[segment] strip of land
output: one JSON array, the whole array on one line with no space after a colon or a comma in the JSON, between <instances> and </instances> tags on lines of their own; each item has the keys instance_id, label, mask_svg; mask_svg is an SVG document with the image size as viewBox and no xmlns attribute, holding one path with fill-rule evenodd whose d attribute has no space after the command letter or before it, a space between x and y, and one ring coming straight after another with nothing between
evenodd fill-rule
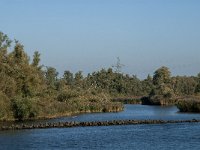
<instances>
[{"instance_id":1,"label":"strip of land","mask_svg":"<svg viewBox=\"0 0 200 150\"><path fill-rule=\"evenodd\" d=\"M47 123L43 123L30 125L26 124L17 125L5 126L0 127L0 128L1 131L6 130L15 130L32 129L40 129L57 128L64 128L77 127L81 127L98 126L106 126L123 125L131 125L148 124L164 124L187 123L195 123L200 122L200 120L193 119L191 120L120 120L106 121L102 121L84 122L65 122Z\"/></svg>"}]
</instances>

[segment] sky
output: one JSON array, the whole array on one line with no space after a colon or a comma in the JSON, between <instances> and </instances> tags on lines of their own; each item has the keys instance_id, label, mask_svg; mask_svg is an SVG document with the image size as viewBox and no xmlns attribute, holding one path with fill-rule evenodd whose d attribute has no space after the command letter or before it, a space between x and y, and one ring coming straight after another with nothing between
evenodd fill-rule
<instances>
[{"instance_id":1,"label":"sky","mask_svg":"<svg viewBox=\"0 0 200 150\"><path fill-rule=\"evenodd\" d=\"M108 68L116 64L118 56L124 66L122 70L124 74L136 75L143 80L149 74L153 75L153 72L161 66L166 66L170 68L172 75L197 75L200 71L200 0L0 0L0 31L6 34L12 39L17 39L23 44L26 52L31 56L37 49L41 54L41 63L42 65L55 67L61 76L64 70L69 70L73 72L81 71L85 74L100 70L102 68Z\"/></svg>"}]
</instances>

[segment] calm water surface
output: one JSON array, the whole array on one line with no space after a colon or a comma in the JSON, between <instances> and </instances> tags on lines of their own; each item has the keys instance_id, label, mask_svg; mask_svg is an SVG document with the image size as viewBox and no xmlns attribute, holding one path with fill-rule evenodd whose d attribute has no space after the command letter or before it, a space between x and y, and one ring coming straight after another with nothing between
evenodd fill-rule
<instances>
[{"instance_id":1,"label":"calm water surface","mask_svg":"<svg viewBox=\"0 0 200 150\"><path fill-rule=\"evenodd\" d=\"M175 124L153 125L135 125L119 126L85 127L72 128L38 129L32 130L10 131L0 131L0 149L5 150L22 149L45 149L49 150L54 149L189 149L200 149L200 123L185 123L181 124ZM179 120L188 119L200 119L200 114L184 113L179 113L177 108L174 106L166 107L154 106L132 105L125 105L125 111L118 113L104 113L84 114L76 116L70 117L66 117L55 119L50 120L50 122L61 121L86 121L105 120L128 119L162 119L166 120L181 119ZM40 122L45 122L41 120Z\"/></svg>"}]
</instances>

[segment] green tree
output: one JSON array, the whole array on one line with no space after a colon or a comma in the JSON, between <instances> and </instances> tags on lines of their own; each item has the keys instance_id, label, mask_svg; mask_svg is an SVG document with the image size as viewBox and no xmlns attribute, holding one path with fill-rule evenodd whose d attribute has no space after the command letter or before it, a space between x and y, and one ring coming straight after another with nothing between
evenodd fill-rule
<instances>
[{"instance_id":1,"label":"green tree","mask_svg":"<svg viewBox=\"0 0 200 150\"><path fill-rule=\"evenodd\" d=\"M24 50L24 46L17 41L16 40L14 50L11 54L10 57L11 57L14 64L18 65L27 64L25 65L29 64L29 58L27 54L26 54Z\"/></svg>"},{"instance_id":2,"label":"green tree","mask_svg":"<svg viewBox=\"0 0 200 150\"><path fill-rule=\"evenodd\" d=\"M37 51L35 51L33 57L32 65L35 67L40 68L42 68L39 66L40 60L40 53Z\"/></svg>"},{"instance_id":3,"label":"green tree","mask_svg":"<svg viewBox=\"0 0 200 150\"><path fill-rule=\"evenodd\" d=\"M10 47L12 41L11 41L7 35L2 32L0 32L0 50L4 50L8 48L9 47Z\"/></svg>"},{"instance_id":4,"label":"green tree","mask_svg":"<svg viewBox=\"0 0 200 150\"><path fill-rule=\"evenodd\" d=\"M160 68L155 71L153 78L153 83L154 87L150 94L151 98L153 96L159 95L165 98L171 98L174 94L174 92L171 86L171 73L167 67L164 66Z\"/></svg>"},{"instance_id":5,"label":"green tree","mask_svg":"<svg viewBox=\"0 0 200 150\"><path fill-rule=\"evenodd\" d=\"M141 83L143 87L144 95L148 95L150 93L154 86L153 85L153 79L149 74L146 79L141 82L143 83Z\"/></svg>"},{"instance_id":6,"label":"green tree","mask_svg":"<svg viewBox=\"0 0 200 150\"><path fill-rule=\"evenodd\" d=\"M73 84L74 76L73 78L73 73L71 73L71 72L67 70L68 71L64 71L63 79L64 79L66 85L72 85ZM77 78L77 77L76 76L76 78Z\"/></svg>"},{"instance_id":7,"label":"green tree","mask_svg":"<svg viewBox=\"0 0 200 150\"><path fill-rule=\"evenodd\" d=\"M79 88L82 87L83 87L83 78L82 71L77 71L79 72L75 73L74 82L75 82L75 86Z\"/></svg>"},{"instance_id":8,"label":"green tree","mask_svg":"<svg viewBox=\"0 0 200 150\"><path fill-rule=\"evenodd\" d=\"M47 67L47 69L45 73L46 81L47 84L49 88L53 89L57 89L56 88L58 81L58 73L55 68L51 67Z\"/></svg>"},{"instance_id":9,"label":"green tree","mask_svg":"<svg viewBox=\"0 0 200 150\"><path fill-rule=\"evenodd\" d=\"M171 83L170 82L171 72L169 70L169 68L168 68L164 66L156 70L153 77L153 81L154 85L158 85Z\"/></svg>"},{"instance_id":10,"label":"green tree","mask_svg":"<svg viewBox=\"0 0 200 150\"><path fill-rule=\"evenodd\" d=\"M33 100L28 98L16 97L13 101L12 108L14 113L14 117L19 120L22 120L36 117L38 114L38 110L36 105L35 105Z\"/></svg>"}]
</instances>

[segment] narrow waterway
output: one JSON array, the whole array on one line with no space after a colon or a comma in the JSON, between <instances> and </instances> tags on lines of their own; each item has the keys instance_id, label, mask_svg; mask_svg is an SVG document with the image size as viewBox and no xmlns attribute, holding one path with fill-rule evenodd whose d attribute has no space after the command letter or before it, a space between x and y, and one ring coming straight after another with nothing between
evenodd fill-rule
<instances>
[{"instance_id":1,"label":"narrow waterway","mask_svg":"<svg viewBox=\"0 0 200 150\"><path fill-rule=\"evenodd\" d=\"M0 131L0 149L12 150L15 149L74 149L200 149L200 123L182 123L180 124L170 124L148 125L105 126L97 127L88 127L66 128L42 129L29 130L11 131ZM49 122L66 121L94 121L117 120L121 120L134 119L138 120L151 119L174 120L179 120L200 119L200 114L188 113L179 113L177 108L174 106L165 107L157 106L131 105L126 105L124 112L114 113L105 113L83 114L75 116L69 117L64 117L56 119L48 120ZM41 120L33 123L44 122L47 120Z\"/></svg>"}]
</instances>

